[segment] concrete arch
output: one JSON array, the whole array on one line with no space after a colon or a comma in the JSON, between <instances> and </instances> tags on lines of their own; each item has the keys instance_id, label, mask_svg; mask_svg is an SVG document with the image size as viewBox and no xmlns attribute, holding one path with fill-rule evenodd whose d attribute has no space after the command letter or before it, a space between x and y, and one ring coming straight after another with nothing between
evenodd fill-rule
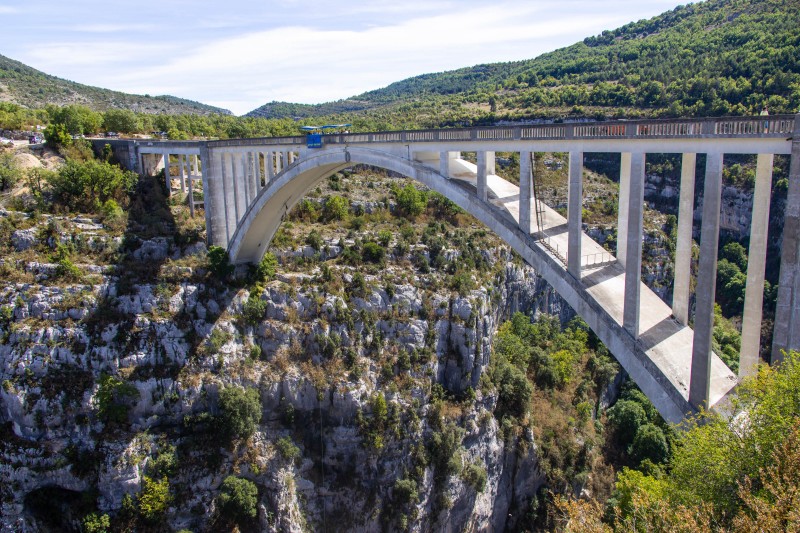
<instances>
[{"instance_id":1,"label":"concrete arch","mask_svg":"<svg viewBox=\"0 0 800 533\"><path fill-rule=\"evenodd\" d=\"M436 170L413 160L390 153L371 149L344 147L340 150L329 150L304 157L295 165L287 169L258 194L238 226L227 249L233 262L256 262L261 259L284 216L304 195L320 181L335 172L356 164L366 164L390 170L412 178L446 197L481 221L523 257L567 302L587 323L651 400L665 419L677 423L694 410L686 396L647 355L641 345L595 300L588 293L582 283L564 270L559 261L528 234L522 231L513 218L487 202L479 199L471 189L443 176Z\"/></svg>"}]
</instances>

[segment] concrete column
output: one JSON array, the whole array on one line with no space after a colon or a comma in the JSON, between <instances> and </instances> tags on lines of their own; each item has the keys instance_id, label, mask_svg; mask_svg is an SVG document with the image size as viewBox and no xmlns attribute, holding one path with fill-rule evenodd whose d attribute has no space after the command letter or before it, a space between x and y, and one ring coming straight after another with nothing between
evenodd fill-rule
<instances>
[{"instance_id":1,"label":"concrete column","mask_svg":"<svg viewBox=\"0 0 800 533\"><path fill-rule=\"evenodd\" d=\"M169 196L171 196L171 181L170 168L169 153L165 154L164 155L165 181L166 182L167 194Z\"/></svg>"},{"instance_id":2,"label":"concrete column","mask_svg":"<svg viewBox=\"0 0 800 533\"><path fill-rule=\"evenodd\" d=\"M445 151L440 152L440 164L439 173L446 178L450 177L449 163L450 159L449 152Z\"/></svg>"},{"instance_id":3,"label":"concrete column","mask_svg":"<svg viewBox=\"0 0 800 533\"><path fill-rule=\"evenodd\" d=\"M494 150L485 152L486 156L486 160L487 174L490 175L496 175L496 159Z\"/></svg>"},{"instance_id":4,"label":"concrete column","mask_svg":"<svg viewBox=\"0 0 800 533\"><path fill-rule=\"evenodd\" d=\"M202 185L204 201L204 211L206 223L207 245L218 244L218 240L224 235L224 210L222 206L224 195L221 172L221 168L216 167L211 161L212 157L212 152L204 142L200 148L200 156L202 164Z\"/></svg>"},{"instance_id":5,"label":"concrete column","mask_svg":"<svg viewBox=\"0 0 800 533\"><path fill-rule=\"evenodd\" d=\"M186 176L185 167L188 166L187 156L179 153L178 157L178 161L180 172L179 171L180 176L180 180L181 192L186 193L186 182L185 184Z\"/></svg>"},{"instance_id":6,"label":"concrete column","mask_svg":"<svg viewBox=\"0 0 800 533\"><path fill-rule=\"evenodd\" d=\"M257 158L257 153L253 152L249 152L246 154L248 170L248 193L249 198L248 203L248 207L254 200L258 191L256 162Z\"/></svg>"},{"instance_id":7,"label":"concrete column","mask_svg":"<svg viewBox=\"0 0 800 533\"><path fill-rule=\"evenodd\" d=\"M282 162L283 152L279 151L275 151L275 175L279 174L282 170Z\"/></svg>"},{"instance_id":8,"label":"concrete column","mask_svg":"<svg viewBox=\"0 0 800 533\"><path fill-rule=\"evenodd\" d=\"M519 207L519 225L523 232L530 234L534 231L538 231L538 228L534 229L533 224L533 217L531 212L533 203L533 175L532 171L533 163L533 153L529 151L522 151L519 158L520 168Z\"/></svg>"},{"instance_id":9,"label":"concrete column","mask_svg":"<svg viewBox=\"0 0 800 533\"><path fill-rule=\"evenodd\" d=\"M224 203L226 226L225 248L227 246L236 228L237 221L236 214L236 206L235 183L233 171L233 154L221 153L221 163L224 188Z\"/></svg>"},{"instance_id":10,"label":"concrete column","mask_svg":"<svg viewBox=\"0 0 800 533\"><path fill-rule=\"evenodd\" d=\"M719 235L723 154L719 153L708 153L707 158L704 188L699 270L696 294L696 310L689 394L689 402L695 407L707 407L709 397L714 314L715 292Z\"/></svg>"},{"instance_id":11,"label":"concrete column","mask_svg":"<svg viewBox=\"0 0 800 533\"><path fill-rule=\"evenodd\" d=\"M626 266L628 219L630 192L631 166L631 153L627 152L621 153L620 184L618 202L618 216L617 243L616 258L620 265L624 267Z\"/></svg>"},{"instance_id":12,"label":"concrete column","mask_svg":"<svg viewBox=\"0 0 800 533\"><path fill-rule=\"evenodd\" d=\"M265 160L264 160L266 176L266 181L268 185L273 179L275 175L274 166L274 152L265 152Z\"/></svg>"},{"instance_id":13,"label":"concrete column","mask_svg":"<svg viewBox=\"0 0 800 533\"><path fill-rule=\"evenodd\" d=\"M750 236L750 244L748 257L747 280L745 295L739 368L739 376L744 377L755 373L759 359L763 304L763 298L770 202L774 156L770 154L759 154L757 160L757 168Z\"/></svg>"},{"instance_id":14,"label":"concrete column","mask_svg":"<svg viewBox=\"0 0 800 533\"><path fill-rule=\"evenodd\" d=\"M567 271L576 278L580 279L582 229L582 184L583 152L576 151L569 154L568 215L568 234Z\"/></svg>"},{"instance_id":15,"label":"concrete column","mask_svg":"<svg viewBox=\"0 0 800 533\"><path fill-rule=\"evenodd\" d=\"M191 217L194 217L194 213L195 209L193 191L193 178L190 165L192 160L187 160L187 167L189 168L188 187L188 203ZM192 157L191 155L186 157Z\"/></svg>"},{"instance_id":16,"label":"concrete column","mask_svg":"<svg viewBox=\"0 0 800 533\"><path fill-rule=\"evenodd\" d=\"M487 162L487 152L483 151L477 151L477 194L479 199L483 201L488 201L488 196L487 177L488 171Z\"/></svg>"},{"instance_id":17,"label":"concrete column","mask_svg":"<svg viewBox=\"0 0 800 533\"><path fill-rule=\"evenodd\" d=\"M245 173L246 169L245 160L245 154L241 153L234 154L234 172L236 188L236 223L238 224L244 216L248 204L247 193L247 183Z\"/></svg>"},{"instance_id":18,"label":"concrete column","mask_svg":"<svg viewBox=\"0 0 800 533\"><path fill-rule=\"evenodd\" d=\"M795 125L790 163L789 182L782 241L782 252L773 341L772 362L781 361L783 357L781 351L800 350L800 155L800 114L795 117Z\"/></svg>"},{"instance_id":19,"label":"concrete column","mask_svg":"<svg viewBox=\"0 0 800 533\"><path fill-rule=\"evenodd\" d=\"M623 327L637 340L639 336L640 302L641 290L641 272L644 193L645 169L645 153L631 153L630 158L630 187L628 223L626 235L627 239L625 265L626 272L623 317Z\"/></svg>"},{"instance_id":20,"label":"concrete column","mask_svg":"<svg viewBox=\"0 0 800 533\"><path fill-rule=\"evenodd\" d=\"M696 153L684 153L682 157L680 193L674 277L673 302L673 314L678 322L683 325L688 325L691 272L692 246L692 235L694 208L694 197L696 162Z\"/></svg>"}]
</instances>

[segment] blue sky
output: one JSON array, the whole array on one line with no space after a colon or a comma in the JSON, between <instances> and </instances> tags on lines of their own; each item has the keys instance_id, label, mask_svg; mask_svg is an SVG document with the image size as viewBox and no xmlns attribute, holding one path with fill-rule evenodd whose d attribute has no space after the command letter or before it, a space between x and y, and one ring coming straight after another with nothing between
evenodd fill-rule
<instances>
[{"instance_id":1,"label":"blue sky","mask_svg":"<svg viewBox=\"0 0 800 533\"><path fill-rule=\"evenodd\" d=\"M139 94L170 94L226 108L239 116L272 100L314 104L349 97L416 75L459 68L482 63L528 59L635 20L652 17L678 5L674 0L544 0L524 1L484 0L373 0L283 0L255 2L244 0L139 0L135 2L102 2L94 0L0 0L0 53L52 75L90 85Z\"/></svg>"}]
</instances>

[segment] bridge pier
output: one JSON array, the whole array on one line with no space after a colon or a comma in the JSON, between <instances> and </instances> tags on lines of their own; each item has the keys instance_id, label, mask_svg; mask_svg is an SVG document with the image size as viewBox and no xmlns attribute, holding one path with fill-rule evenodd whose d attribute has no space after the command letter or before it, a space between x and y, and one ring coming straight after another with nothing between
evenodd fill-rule
<instances>
[{"instance_id":1,"label":"bridge pier","mask_svg":"<svg viewBox=\"0 0 800 533\"><path fill-rule=\"evenodd\" d=\"M773 363L783 359L782 351L795 350L800 352L800 115L795 115L794 132L791 148L789 182L783 232L781 264L773 339L773 349L771 359Z\"/></svg>"},{"instance_id":2,"label":"bridge pier","mask_svg":"<svg viewBox=\"0 0 800 533\"><path fill-rule=\"evenodd\" d=\"M579 281L581 276L581 248L582 226L582 185L583 151L570 151L569 156L568 210L568 234L567 271Z\"/></svg>"},{"instance_id":3,"label":"bridge pier","mask_svg":"<svg viewBox=\"0 0 800 533\"><path fill-rule=\"evenodd\" d=\"M171 196L171 170L170 157L169 153L165 153L163 157L164 161L165 177L165 182L168 196Z\"/></svg>"},{"instance_id":4,"label":"bridge pier","mask_svg":"<svg viewBox=\"0 0 800 533\"><path fill-rule=\"evenodd\" d=\"M696 295L696 307L689 392L689 401L695 408L708 407L710 390L714 312L721 202L723 153L708 153L706 163L700 249L700 258Z\"/></svg>"},{"instance_id":5,"label":"bridge pier","mask_svg":"<svg viewBox=\"0 0 800 533\"><path fill-rule=\"evenodd\" d=\"M742 324L742 331L739 366L739 377L753 375L756 371L759 360L763 304L763 300L770 204L772 184L773 154L759 154L757 158L757 167L750 235L750 244L748 256L747 277Z\"/></svg>"},{"instance_id":6,"label":"bridge pier","mask_svg":"<svg viewBox=\"0 0 800 533\"><path fill-rule=\"evenodd\" d=\"M478 151L477 154L477 195L480 201L488 201L488 197L487 176L494 173L494 152Z\"/></svg>"},{"instance_id":7,"label":"bridge pier","mask_svg":"<svg viewBox=\"0 0 800 533\"><path fill-rule=\"evenodd\" d=\"M618 199L617 249L616 254L617 260L623 268L626 266L627 252L627 245L629 205L630 193L631 167L631 152L622 152L620 164L620 183Z\"/></svg>"},{"instance_id":8,"label":"bridge pier","mask_svg":"<svg viewBox=\"0 0 800 533\"><path fill-rule=\"evenodd\" d=\"M678 322L683 325L688 325L691 276L691 265L693 240L692 236L694 212L694 196L696 165L696 153L684 153L682 156L680 194L674 276L673 301L673 314Z\"/></svg>"},{"instance_id":9,"label":"bridge pier","mask_svg":"<svg viewBox=\"0 0 800 533\"><path fill-rule=\"evenodd\" d=\"M625 286L623 316L623 327L637 340L639 336L639 327L641 292L641 275L643 219L645 164L645 153L637 152L629 155L622 160L629 165L627 172L629 176L628 199L628 207L625 256Z\"/></svg>"},{"instance_id":10,"label":"bridge pier","mask_svg":"<svg viewBox=\"0 0 800 533\"><path fill-rule=\"evenodd\" d=\"M519 158L520 166L519 208L519 225L523 232L530 234L534 231L532 222L531 209L535 201L534 197L533 178L533 152L529 151L522 151ZM540 231L541 227L535 230Z\"/></svg>"}]
</instances>

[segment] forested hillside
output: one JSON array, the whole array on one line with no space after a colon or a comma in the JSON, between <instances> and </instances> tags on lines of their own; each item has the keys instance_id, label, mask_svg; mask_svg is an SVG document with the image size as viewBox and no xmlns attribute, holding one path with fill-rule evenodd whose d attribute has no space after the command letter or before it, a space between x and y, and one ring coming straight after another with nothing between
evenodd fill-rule
<instances>
[{"instance_id":1,"label":"forested hillside","mask_svg":"<svg viewBox=\"0 0 800 533\"><path fill-rule=\"evenodd\" d=\"M419 75L340 102L298 108L273 102L249 114L267 117L325 115L363 108L394 123L407 122L409 113L417 117L421 125L433 125L436 120L444 123L565 116L657 116L746 114L757 113L766 105L774 113L796 112L800 106L800 5L797 0L712 0L703 3L681 6L652 19L635 22L530 60L474 66L444 73Z\"/></svg>"},{"instance_id":2,"label":"forested hillside","mask_svg":"<svg viewBox=\"0 0 800 533\"><path fill-rule=\"evenodd\" d=\"M230 114L230 111L189 100L167 95L160 96L134 95L85 85L48 75L17 61L0 55L0 102L11 102L30 108L38 108L50 104L60 105L77 104L85 105L97 110L122 109L151 114Z\"/></svg>"}]
</instances>

